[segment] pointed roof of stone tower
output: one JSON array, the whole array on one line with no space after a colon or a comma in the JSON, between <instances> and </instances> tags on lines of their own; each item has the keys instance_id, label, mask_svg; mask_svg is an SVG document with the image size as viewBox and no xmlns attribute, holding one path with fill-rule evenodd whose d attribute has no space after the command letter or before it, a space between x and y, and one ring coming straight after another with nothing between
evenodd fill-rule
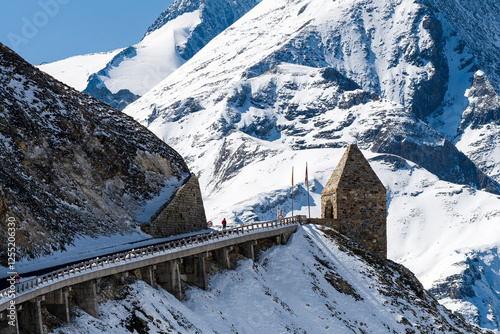
<instances>
[{"instance_id":1,"label":"pointed roof of stone tower","mask_svg":"<svg viewBox=\"0 0 500 334\"><path fill-rule=\"evenodd\" d=\"M321 193L330 193L335 189L362 189L385 190L385 188L380 180L369 164L368 162L359 149L355 144L349 145L329 180Z\"/></svg>"}]
</instances>

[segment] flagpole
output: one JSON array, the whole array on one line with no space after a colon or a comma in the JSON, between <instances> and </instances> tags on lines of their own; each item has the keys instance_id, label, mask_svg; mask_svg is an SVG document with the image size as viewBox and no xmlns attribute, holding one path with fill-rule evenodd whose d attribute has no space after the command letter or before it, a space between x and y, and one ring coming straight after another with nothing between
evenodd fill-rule
<instances>
[{"instance_id":1,"label":"flagpole","mask_svg":"<svg viewBox=\"0 0 500 334\"><path fill-rule=\"evenodd\" d=\"M311 218L310 215L310 196L309 187L308 178L308 174L307 161L306 163L306 174L305 181L307 186L308 198L307 196L308 202L308 209L309 219Z\"/></svg>"},{"instance_id":2,"label":"flagpole","mask_svg":"<svg viewBox=\"0 0 500 334\"><path fill-rule=\"evenodd\" d=\"M294 185L293 174L293 165L292 168L292 198L291 196L292 200L292 218L293 216L293 212L294 214L293 210L294 212L293 205L293 189Z\"/></svg>"}]
</instances>

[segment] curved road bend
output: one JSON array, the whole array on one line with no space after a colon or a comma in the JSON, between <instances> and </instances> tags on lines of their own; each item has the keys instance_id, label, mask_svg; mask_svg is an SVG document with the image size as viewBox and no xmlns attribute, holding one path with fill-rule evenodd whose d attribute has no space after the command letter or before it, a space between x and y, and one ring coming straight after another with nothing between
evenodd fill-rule
<instances>
[{"instance_id":1,"label":"curved road bend","mask_svg":"<svg viewBox=\"0 0 500 334\"><path fill-rule=\"evenodd\" d=\"M213 232L203 232L195 235L186 236L154 243L142 245L136 248L133 247L131 248L109 253L105 253L98 256L89 257L70 262L68 262L53 266L41 269L28 272L20 273L21 278L27 278L40 276L60 269L91 260L98 258L101 258L117 254L125 253L134 249L139 249L148 247L152 246L161 245L167 243L179 241L184 239L197 236L199 241L202 236ZM0 278L0 290L7 288L11 284L6 280L11 276L8 276ZM128 243L133 244L143 242L149 239L147 239Z\"/></svg>"}]
</instances>

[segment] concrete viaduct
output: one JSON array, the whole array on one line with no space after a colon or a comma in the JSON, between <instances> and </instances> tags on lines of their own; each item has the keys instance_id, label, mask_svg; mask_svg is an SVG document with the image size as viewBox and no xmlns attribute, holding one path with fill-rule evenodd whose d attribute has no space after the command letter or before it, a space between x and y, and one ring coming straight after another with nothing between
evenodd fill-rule
<instances>
[{"instance_id":1,"label":"concrete viaduct","mask_svg":"<svg viewBox=\"0 0 500 334\"><path fill-rule=\"evenodd\" d=\"M101 279L111 277L122 283L124 278L133 275L154 287L158 285L171 293L179 299L183 299L182 282L207 290L205 260L209 256L228 270L231 266L230 253L236 252L255 261L255 247L272 244L285 244L296 229L303 217L294 217L275 221L255 223L222 231L190 237L161 244L123 252L81 263L22 282L0 292L0 334L43 333L44 318L42 314L42 306L53 316L70 323L69 299L81 309L94 317L98 317L97 287Z\"/></svg>"}]
</instances>

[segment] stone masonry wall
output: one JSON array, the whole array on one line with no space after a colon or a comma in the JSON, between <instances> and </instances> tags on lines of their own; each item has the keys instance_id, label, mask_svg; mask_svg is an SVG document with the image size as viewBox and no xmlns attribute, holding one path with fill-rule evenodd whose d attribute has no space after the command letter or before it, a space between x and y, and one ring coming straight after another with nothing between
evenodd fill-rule
<instances>
[{"instance_id":1,"label":"stone masonry wall","mask_svg":"<svg viewBox=\"0 0 500 334\"><path fill-rule=\"evenodd\" d=\"M306 220L306 223L310 224L321 225L327 226L332 228L338 231L339 229L339 220L337 219L317 218L310 218Z\"/></svg>"},{"instance_id":2,"label":"stone masonry wall","mask_svg":"<svg viewBox=\"0 0 500 334\"><path fill-rule=\"evenodd\" d=\"M383 258L387 258L386 215L387 217L386 206L386 199L385 188L383 193L364 189L357 189L346 191L340 191L338 203L339 218L338 231L365 247L369 251Z\"/></svg>"},{"instance_id":3,"label":"stone masonry wall","mask_svg":"<svg viewBox=\"0 0 500 334\"><path fill-rule=\"evenodd\" d=\"M331 218L332 222L324 225L335 226L338 231L364 247L369 251L382 258L387 258L387 242L386 219L387 215L386 202L386 192L385 188L356 145L351 145L347 149L322 192L322 219Z\"/></svg>"},{"instance_id":4,"label":"stone masonry wall","mask_svg":"<svg viewBox=\"0 0 500 334\"><path fill-rule=\"evenodd\" d=\"M143 231L155 237L164 237L202 230L206 228L206 219L201 192L197 176L191 175L188 181L178 189L174 197L171 201L154 219L150 224L146 224L142 226Z\"/></svg>"}]
</instances>

